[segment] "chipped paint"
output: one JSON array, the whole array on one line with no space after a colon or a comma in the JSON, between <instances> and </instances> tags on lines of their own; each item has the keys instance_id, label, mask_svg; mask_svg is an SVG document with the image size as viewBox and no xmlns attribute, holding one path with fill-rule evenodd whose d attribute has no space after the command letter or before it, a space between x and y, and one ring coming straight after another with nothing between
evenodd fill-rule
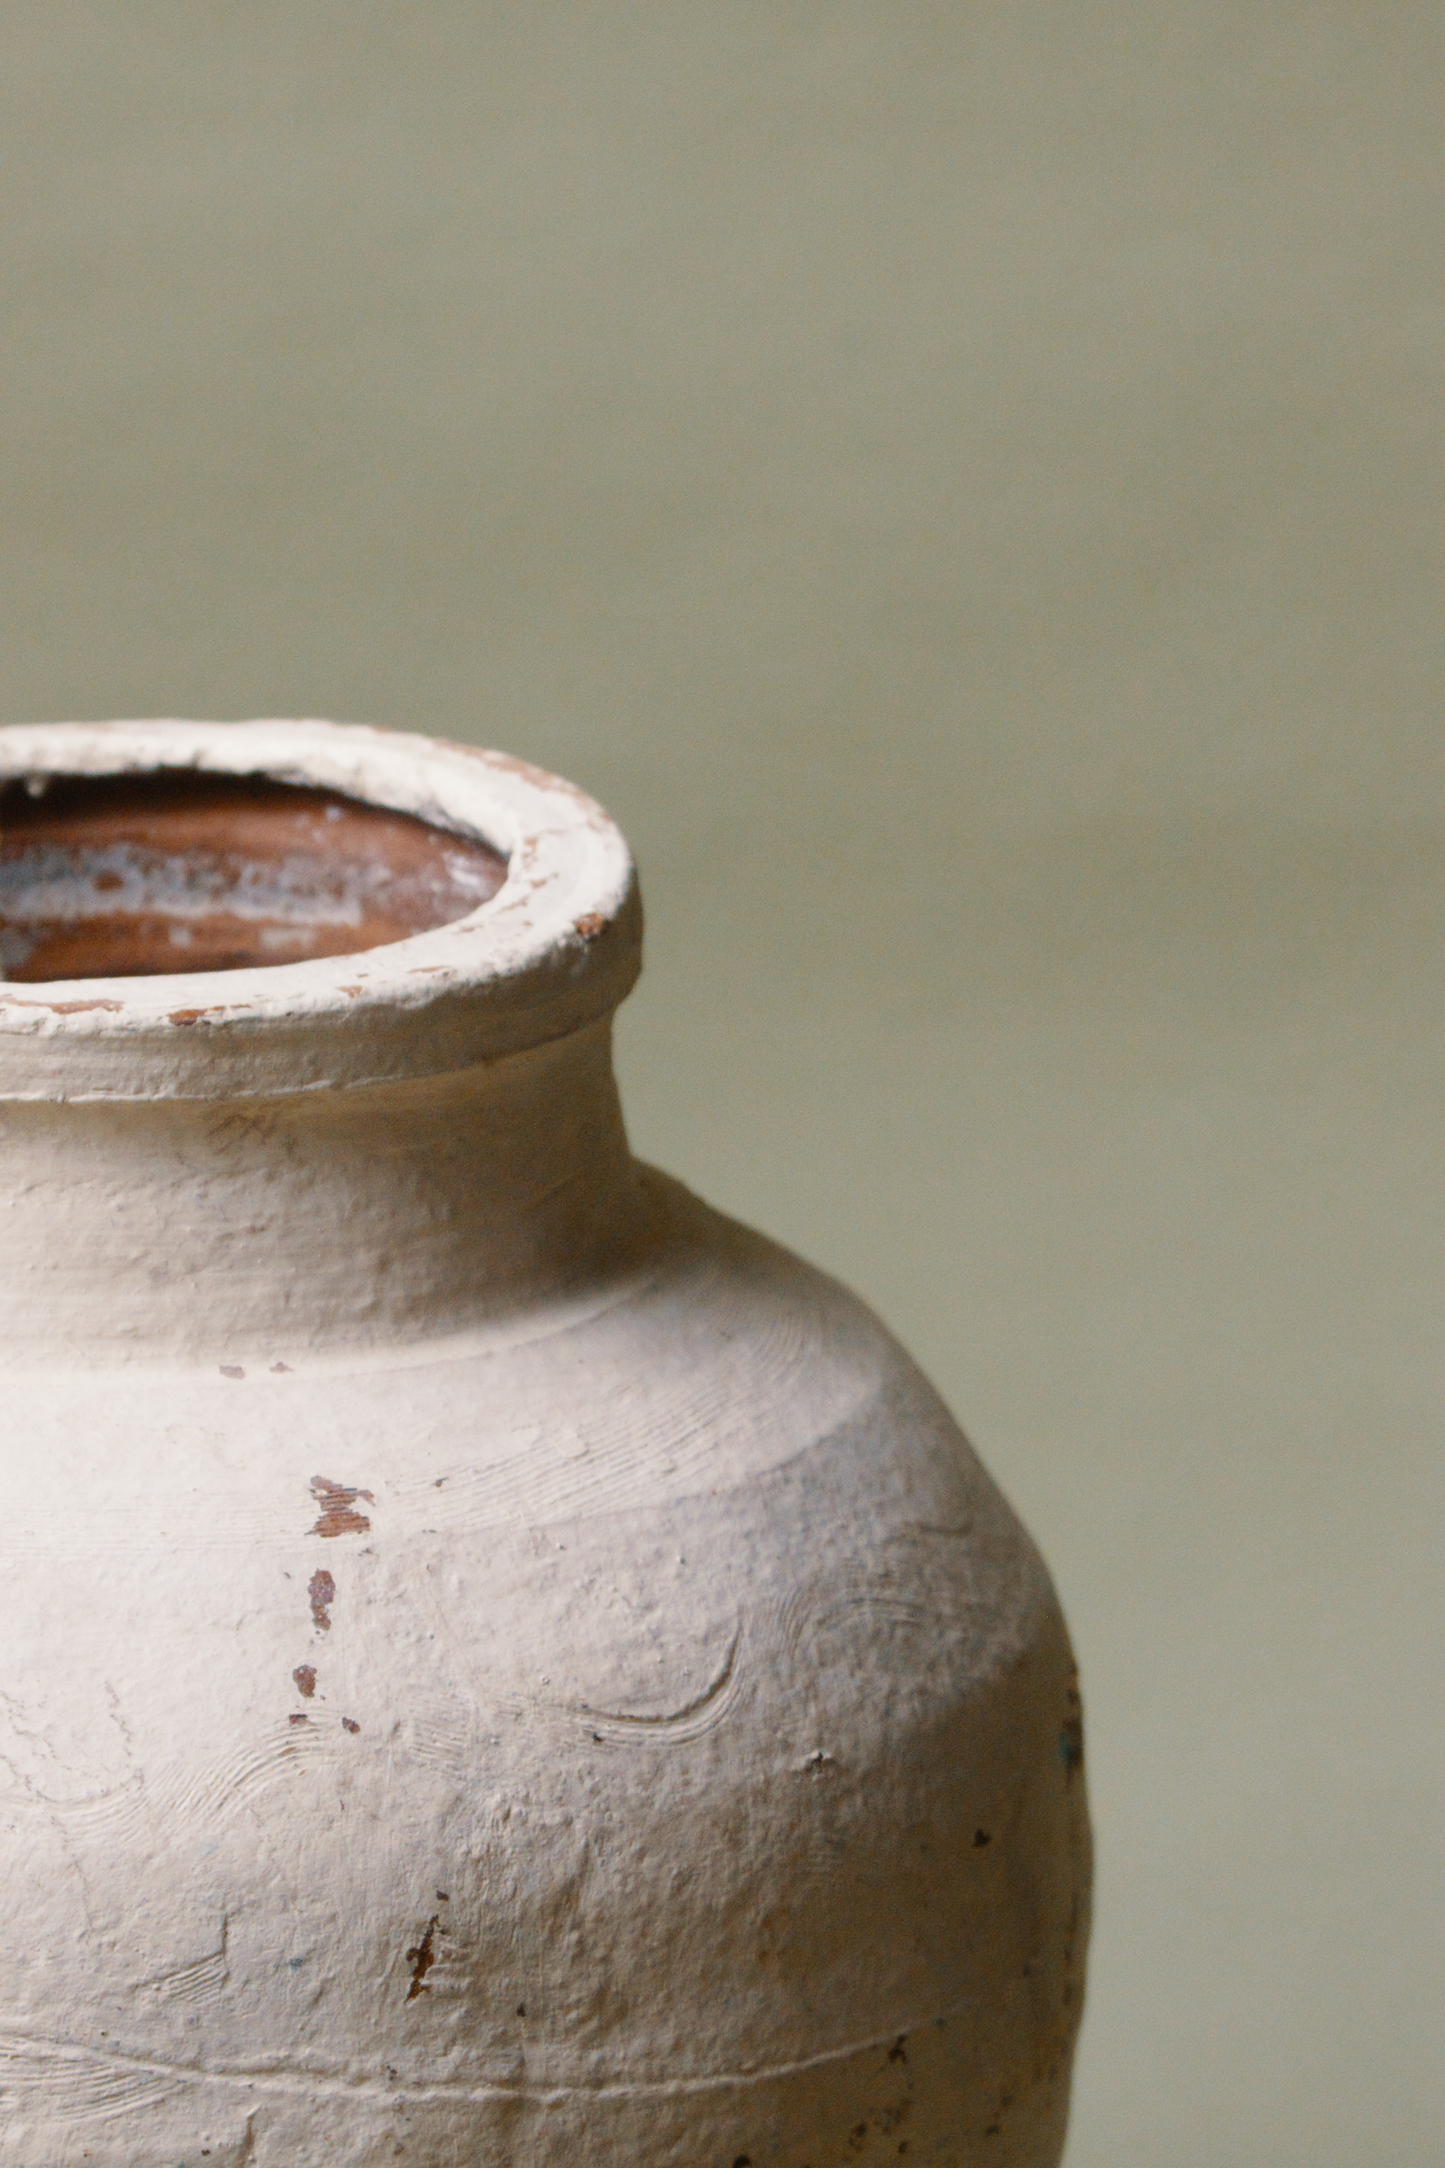
<instances>
[{"instance_id":1,"label":"chipped paint","mask_svg":"<svg viewBox=\"0 0 1445 2168\"><path fill-rule=\"evenodd\" d=\"M374 1505L374 1496L371 1491L343 1485L317 1475L311 1481L310 1487L314 1498L320 1503L322 1509L311 1532L326 1539L368 1532L371 1526L370 1517L355 1509L358 1499Z\"/></svg>"},{"instance_id":2,"label":"chipped paint","mask_svg":"<svg viewBox=\"0 0 1445 2168\"><path fill-rule=\"evenodd\" d=\"M331 1627L330 1608L336 1598L336 1583L331 1573L323 1568L318 1568L312 1575L307 1588L313 1624L317 1632L328 1632Z\"/></svg>"},{"instance_id":3,"label":"chipped paint","mask_svg":"<svg viewBox=\"0 0 1445 2168\"><path fill-rule=\"evenodd\" d=\"M437 1960L435 1947L440 1928L439 1917L433 1914L418 1944L405 1952L406 1960L412 1969L406 1999L410 2002L431 1991L427 1981L427 1975Z\"/></svg>"}]
</instances>

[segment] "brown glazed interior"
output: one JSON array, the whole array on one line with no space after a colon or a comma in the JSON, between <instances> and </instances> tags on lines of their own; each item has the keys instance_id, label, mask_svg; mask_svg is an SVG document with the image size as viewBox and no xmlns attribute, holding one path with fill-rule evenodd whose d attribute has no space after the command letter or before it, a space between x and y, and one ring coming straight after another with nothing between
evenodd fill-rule
<instances>
[{"instance_id":1,"label":"brown glazed interior","mask_svg":"<svg viewBox=\"0 0 1445 2168\"><path fill-rule=\"evenodd\" d=\"M35 777L0 785L0 978L23 982L210 971L278 964L365 950L455 921L497 893L506 875L506 859L484 843L327 790L293 786L264 777L158 770L132 775Z\"/></svg>"}]
</instances>

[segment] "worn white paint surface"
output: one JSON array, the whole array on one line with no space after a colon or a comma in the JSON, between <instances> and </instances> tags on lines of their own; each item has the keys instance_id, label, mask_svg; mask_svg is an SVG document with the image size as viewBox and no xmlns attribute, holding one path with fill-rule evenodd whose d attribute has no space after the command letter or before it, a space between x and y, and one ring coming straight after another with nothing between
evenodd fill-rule
<instances>
[{"instance_id":1,"label":"worn white paint surface","mask_svg":"<svg viewBox=\"0 0 1445 2168\"><path fill-rule=\"evenodd\" d=\"M508 884L469 920L360 957L207 976L0 989L0 1361L4 1370L5 1513L0 1521L0 2163L5 2168L240 2168L613 2168L839 2168L856 2160L1048 2168L1059 2159L1087 1926L1087 1840L1072 1659L1044 1566L930 1388L874 1318L839 1287L630 1160L610 1072L607 1018L635 971L640 930L630 863L617 831L570 788L494 756L314 724L3 731L8 770L200 763L327 782L483 834L513 855Z\"/></svg>"}]
</instances>

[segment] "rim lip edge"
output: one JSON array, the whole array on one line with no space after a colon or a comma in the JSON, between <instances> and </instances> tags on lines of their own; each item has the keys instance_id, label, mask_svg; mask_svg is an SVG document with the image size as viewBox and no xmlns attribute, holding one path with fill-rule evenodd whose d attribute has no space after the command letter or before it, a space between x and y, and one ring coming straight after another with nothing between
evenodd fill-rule
<instances>
[{"instance_id":1,"label":"rim lip edge","mask_svg":"<svg viewBox=\"0 0 1445 2168\"><path fill-rule=\"evenodd\" d=\"M630 989L640 967L641 911L631 853L614 821L573 784L507 754L411 733L313 719L267 719L244 722L157 720L16 725L0 728L0 783L40 774L103 775L166 770L256 776L331 790L487 843L507 858L507 876L493 896L459 919L396 941L333 956L215 971L29 982L0 980L0 1099L138 1098L268 1093L438 1073L556 1038L611 1011Z\"/></svg>"}]
</instances>

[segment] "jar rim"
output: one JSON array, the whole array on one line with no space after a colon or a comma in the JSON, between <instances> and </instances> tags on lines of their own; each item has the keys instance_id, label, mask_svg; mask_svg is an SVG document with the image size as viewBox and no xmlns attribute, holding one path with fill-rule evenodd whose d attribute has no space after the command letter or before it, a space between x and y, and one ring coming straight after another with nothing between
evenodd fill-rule
<instances>
[{"instance_id":1,"label":"jar rim","mask_svg":"<svg viewBox=\"0 0 1445 2168\"><path fill-rule=\"evenodd\" d=\"M508 861L497 893L464 916L401 939L339 955L157 976L0 983L0 1099L60 1100L251 1097L443 1074L559 1037L612 1012L640 970L641 909L632 857L617 826L594 800L564 780L504 753L398 731L312 719L228 722L167 719L0 727L0 778L131 776L158 771L253 777L332 791L486 844Z\"/></svg>"}]
</instances>

